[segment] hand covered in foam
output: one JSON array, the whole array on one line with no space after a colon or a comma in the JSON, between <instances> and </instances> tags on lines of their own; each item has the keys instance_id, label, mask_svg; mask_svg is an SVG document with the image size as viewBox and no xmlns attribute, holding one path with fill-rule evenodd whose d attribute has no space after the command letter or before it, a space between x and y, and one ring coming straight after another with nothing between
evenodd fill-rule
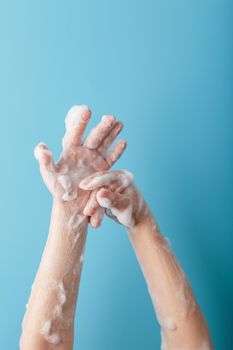
<instances>
[{"instance_id":1,"label":"hand covered in foam","mask_svg":"<svg viewBox=\"0 0 233 350\"><path fill-rule=\"evenodd\" d=\"M95 191L96 201L90 205L92 198L90 198L84 210L85 215L89 215L98 210L98 205L106 209L106 214L128 228L131 228L135 226L139 220L141 215L143 215L147 209L147 207L143 198L138 190L133 183L134 179L133 174L125 170L119 170L117 171L102 171L95 173L81 181L79 187L85 190L91 191L89 190Z\"/></svg>"},{"instance_id":2,"label":"hand covered in foam","mask_svg":"<svg viewBox=\"0 0 233 350\"><path fill-rule=\"evenodd\" d=\"M36 147L34 153L39 162L42 177L49 190L54 197L64 201L73 203L82 210L85 206L91 192L84 191L80 189L79 184L81 180L97 171L109 169L116 161L120 157L126 146L126 142L123 140L119 141L109 153L108 149L122 128L122 123L118 121L112 116L103 116L100 122L89 134L83 143L82 138L88 122L92 113L89 108L85 106L73 106L69 111L65 119L66 131L62 142L63 148L60 158L56 165L54 162L52 153L45 144L41 143ZM91 218L93 226L102 216L103 209L98 209Z\"/></svg>"}]
</instances>

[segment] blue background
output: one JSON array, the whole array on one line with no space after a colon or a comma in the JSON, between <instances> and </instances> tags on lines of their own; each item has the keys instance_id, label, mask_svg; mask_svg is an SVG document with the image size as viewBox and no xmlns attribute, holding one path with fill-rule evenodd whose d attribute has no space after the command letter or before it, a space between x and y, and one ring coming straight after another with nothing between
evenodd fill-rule
<instances>
[{"instance_id":1,"label":"blue background","mask_svg":"<svg viewBox=\"0 0 233 350\"><path fill-rule=\"evenodd\" d=\"M17 349L25 307L46 239L50 215L51 199L41 180L36 162L33 157L33 147L41 140L46 142L58 157L60 150L60 141L64 131L64 117L70 105L86 103L93 109L92 127L102 114L113 113L125 123L123 135L128 141L128 149L117 167L133 170L137 182L155 214L162 230L171 240L175 252L190 279L194 291L208 321L216 349L232 350L233 346L233 306L232 302L233 288L233 234L232 201L233 197L232 132L233 1L184 0L158 1L133 0L31 1L0 0L0 61L1 173L0 272L1 278L0 301L0 349ZM90 230L86 252L77 312L75 343L79 350L160 349L159 329L140 269L123 228L105 219L104 225L96 231Z\"/></svg>"}]
</instances>

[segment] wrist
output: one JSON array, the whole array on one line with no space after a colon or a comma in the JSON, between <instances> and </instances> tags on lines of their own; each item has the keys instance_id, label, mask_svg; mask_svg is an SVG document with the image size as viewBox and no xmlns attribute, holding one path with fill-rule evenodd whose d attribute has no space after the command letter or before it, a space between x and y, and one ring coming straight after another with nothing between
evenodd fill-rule
<instances>
[{"instance_id":1,"label":"wrist","mask_svg":"<svg viewBox=\"0 0 233 350\"><path fill-rule=\"evenodd\" d=\"M160 232L159 227L153 214L145 201L143 201L143 204L141 209L135 216L135 225L131 228L129 230L130 234L131 232L133 233L138 231L142 231L146 228L151 230L149 231L155 231L158 235Z\"/></svg>"},{"instance_id":2,"label":"wrist","mask_svg":"<svg viewBox=\"0 0 233 350\"><path fill-rule=\"evenodd\" d=\"M83 210L78 204L78 203L64 201L60 199L56 198L53 199L52 211L51 222L52 226L56 225L57 229L59 227L64 232L70 233L74 233L81 230L82 231L86 231L87 229L88 221L88 217L83 214Z\"/></svg>"},{"instance_id":3,"label":"wrist","mask_svg":"<svg viewBox=\"0 0 233 350\"><path fill-rule=\"evenodd\" d=\"M59 198L53 197L53 202L52 207L59 211L63 212L64 213L68 215L69 217L70 213L75 211L76 213L81 215L83 213L83 209L85 206L86 200L84 204L83 204L81 200L64 201L63 199Z\"/></svg>"}]
</instances>

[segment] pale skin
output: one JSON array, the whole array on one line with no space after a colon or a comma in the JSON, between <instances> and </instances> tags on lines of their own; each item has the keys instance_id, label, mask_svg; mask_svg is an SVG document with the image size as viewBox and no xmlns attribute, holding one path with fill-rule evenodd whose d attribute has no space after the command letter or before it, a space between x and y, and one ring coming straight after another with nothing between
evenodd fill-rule
<instances>
[{"instance_id":1,"label":"pale skin","mask_svg":"<svg viewBox=\"0 0 233 350\"><path fill-rule=\"evenodd\" d=\"M35 150L35 155L39 162L42 178L53 196L53 204L48 238L32 290L23 322L20 344L20 350L44 350L51 349L68 350L73 348L73 324L81 271L87 231L88 219L83 213L84 208L90 196L90 192L79 189L79 182L86 176L91 174L97 170L109 169L116 160L120 157L126 146L125 140L119 141L111 151L107 151L122 128L122 123L116 121L114 117L109 115L102 118L101 122L92 130L84 142L82 142L83 134L91 114L89 109L84 106L75 106L69 112L66 119L66 133L63 139L63 150L59 161L56 165L53 160L52 154L44 144L39 144ZM99 208L89 221L96 228L100 223L104 209Z\"/></svg>"},{"instance_id":2,"label":"pale skin","mask_svg":"<svg viewBox=\"0 0 233 350\"><path fill-rule=\"evenodd\" d=\"M93 214L98 205L106 209L108 215L120 223L125 226L130 240L145 278L148 288L161 329L162 342L161 349L166 350L213 350L210 338L208 327L204 317L196 301L187 279L172 251L168 240L161 234L154 217L140 193L133 183L133 175L126 171L122 170L120 171L106 171L98 172L81 181L80 187L86 190L95 190L97 202L89 214Z\"/></svg>"},{"instance_id":3,"label":"pale skin","mask_svg":"<svg viewBox=\"0 0 233 350\"><path fill-rule=\"evenodd\" d=\"M159 323L161 327L162 345L162 350L209 350L213 349L205 319L195 299L190 286L167 241L160 232L156 222L146 203L138 190L133 183L133 175L126 171L113 171L109 170L121 155L126 145L125 141L119 141L111 152L107 151L122 127L121 123L116 121L112 116L105 117L96 128L91 131L86 140L82 142L84 130L90 117L90 109L77 107L69 112L66 122L67 130L63 140L63 151L58 164L54 164L51 153L45 145L38 145L35 153L40 165L40 169L43 179L54 198L48 239L46 245L30 297L23 324L23 328L20 346L21 350L42 349L64 349L68 350L73 348L73 338L74 330L73 323L86 239L88 222L94 227L100 226L104 212L125 227L144 275Z\"/></svg>"}]
</instances>

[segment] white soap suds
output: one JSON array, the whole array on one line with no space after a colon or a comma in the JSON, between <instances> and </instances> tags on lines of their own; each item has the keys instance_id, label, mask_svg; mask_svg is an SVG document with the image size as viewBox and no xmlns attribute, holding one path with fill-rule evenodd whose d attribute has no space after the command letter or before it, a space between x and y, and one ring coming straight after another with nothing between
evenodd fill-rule
<instances>
[{"instance_id":1,"label":"white soap suds","mask_svg":"<svg viewBox=\"0 0 233 350\"><path fill-rule=\"evenodd\" d=\"M79 213L78 211L74 210L67 224L68 228L73 231L77 230L86 220L86 219L85 215Z\"/></svg>"},{"instance_id":2,"label":"white soap suds","mask_svg":"<svg viewBox=\"0 0 233 350\"><path fill-rule=\"evenodd\" d=\"M130 228L134 227L135 223L135 221L133 217L132 218L133 209L132 205L129 205L127 208L122 211L119 210L114 208L111 208L112 214L117 217L118 221L128 228Z\"/></svg>"},{"instance_id":3,"label":"white soap suds","mask_svg":"<svg viewBox=\"0 0 233 350\"><path fill-rule=\"evenodd\" d=\"M64 305L67 299L66 294L66 292L64 288L63 282L59 282L58 287L59 289L58 294L58 298L61 305Z\"/></svg>"},{"instance_id":4,"label":"white soap suds","mask_svg":"<svg viewBox=\"0 0 233 350\"><path fill-rule=\"evenodd\" d=\"M111 208L111 202L108 198L104 197L100 197L99 195L98 200L98 201L102 207L107 208Z\"/></svg>"},{"instance_id":5,"label":"white soap suds","mask_svg":"<svg viewBox=\"0 0 233 350\"><path fill-rule=\"evenodd\" d=\"M173 318L168 318L164 320L163 324L164 328L167 328L165 329L169 330L173 331L177 329L176 323L171 319Z\"/></svg>"},{"instance_id":6,"label":"white soap suds","mask_svg":"<svg viewBox=\"0 0 233 350\"><path fill-rule=\"evenodd\" d=\"M70 141L70 137L71 135L80 123L87 123L91 113L89 108L88 107L84 105L80 106L74 105L76 106L71 107L67 114L66 119L65 117L66 132L62 140L63 149L67 149L69 145Z\"/></svg>"},{"instance_id":7,"label":"white soap suds","mask_svg":"<svg viewBox=\"0 0 233 350\"><path fill-rule=\"evenodd\" d=\"M121 192L122 191L126 188L133 183L134 179L134 174L126 170L121 170L119 173L119 181L120 185L118 189L117 188L117 192Z\"/></svg>"},{"instance_id":8,"label":"white soap suds","mask_svg":"<svg viewBox=\"0 0 233 350\"><path fill-rule=\"evenodd\" d=\"M109 115L103 115L101 118L101 120L107 124L108 124L116 118L112 115L111 116Z\"/></svg>"},{"instance_id":9,"label":"white soap suds","mask_svg":"<svg viewBox=\"0 0 233 350\"><path fill-rule=\"evenodd\" d=\"M59 344L61 340L61 337L59 333L57 332L55 332L51 333L52 321L50 320L46 320L42 326L40 334L44 337L45 341L46 339L49 343L54 344Z\"/></svg>"},{"instance_id":10,"label":"white soap suds","mask_svg":"<svg viewBox=\"0 0 233 350\"><path fill-rule=\"evenodd\" d=\"M53 313L55 317L60 318L62 315L62 305L59 304L55 306L54 309Z\"/></svg>"},{"instance_id":11,"label":"white soap suds","mask_svg":"<svg viewBox=\"0 0 233 350\"><path fill-rule=\"evenodd\" d=\"M111 171L103 173L101 171L98 175L98 173L92 177L91 175L89 179L84 179L86 180L80 182L80 188L82 188L86 190L91 190L102 186L108 184L113 184L113 183L117 185L117 187L116 191L119 192L124 189L128 187L133 181L134 177L132 173L128 171L124 170L120 170L118 171Z\"/></svg>"},{"instance_id":12,"label":"white soap suds","mask_svg":"<svg viewBox=\"0 0 233 350\"><path fill-rule=\"evenodd\" d=\"M48 341L52 344L59 344L61 340L61 337L59 333L55 333L51 334L48 338Z\"/></svg>"},{"instance_id":13,"label":"white soap suds","mask_svg":"<svg viewBox=\"0 0 233 350\"><path fill-rule=\"evenodd\" d=\"M58 282L54 281L51 281L51 291L49 292L54 291L57 295L57 303L54 305L51 316L51 319L48 319L42 324L40 332L47 341L52 344L56 344L60 343L61 339L61 335L59 332L59 330L66 328L70 326L70 320L67 321L64 314L63 307L65 304L67 300L67 293L64 287L64 285L62 281Z\"/></svg>"},{"instance_id":14,"label":"white soap suds","mask_svg":"<svg viewBox=\"0 0 233 350\"><path fill-rule=\"evenodd\" d=\"M74 106L70 108L65 119L65 123L67 131L68 130L74 130L80 122L81 121L86 122L85 116L87 113L88 110L90 114L90 110L88 106L84 105L74 105Z\"/></svg>"},{"instance_id":15,"label":"white soap suds","mask_svg":"<svg viewBox=\"0 0 233 350\"><path fill-rule=\"evenodd\" d=\"M78 194L79 185L80 181L89 175L91 170L90 169L89 164L83 164L84 160L80 160L78 159L74 162L69 164L69 168L64 170L66 171L58 176L57 177L55 173L54 176L56 180L56 181L60 186L61 187L60 191L62 191L60 195L61 198L65 201L71 201L77 198Z\"/></svg>"},{"instance_id":16,"label":"white soap suds","mask_svg":"<svg viewBox=\"0 0 233 350\"><path fill-rule=\"evenodd\" d=\"M118 209L112 207L112 203L111 202L108 198L99 196L97 195L98 201L101 206L105 208L110 209L112 215L115 216L120 223L129 228L134 226L135 223L133 218L132 215L133 208L131 204L123 210L121 211Z\"/></svg>"},{"instance_id":17,"label":"white soap suds","mask_svg":"<svg viewBox=\"0 0 233 350\"><path fill-rule=\"evenodd\" d=\"M38 161L40 159L43 154L43 152L41 148L38 146L42 144L40 143L34 150L34 156Z\"/></svg>"},{"instance_id":18,"label":"white soap suds","mask_svg":"<svg viewBox=\"0 0 233 350\"><path fill-rule=\"evenodd\" d=\"M58 176L57 180L63 188L64 190L64 194L62 195L62 199L65 201L69 201L73 200L77 198L77 192L73 187L71 180L71 176L65 175L61 175L59 176Z\"/></svg>"},{"instance_id":19,"label":"white soap suds","mask_svg":"<svg viewBox=\"0 0 233 350\"><path fill-rule=\"evenodd\" d=\"M71 201L76 199L77 198L77 194L75 190L72 192L65 192L62 197L63 200L66 201Z\"/></svg>"},{"instance_id":20,"label":"white soap suds","mask_svg":"<svg viewBox=\"0 0 233 350\"><path fill-rule=\"evenodd\" d=\"M58 182L61 184L65 191L68 191L72 189L72 185L70 179L70 177L66 175L61 175L59 176L58 177Z\"/></svg>"},{"instance_id":21,"label":"white soap suds","mask_svg":"<svg viewBox=\"0 0 233 350\"><path fill-rule=\"evenodd\" d=\"M39 159L44 155L46 155L50 157L51 159L52 157L52 153L43 142L41 142L35 147L34 151L34 155L37 160L41 160Z\"/></svg>"},{"instance_id":22,"label":"white soap suds","mask_svg":"<svg viewBox=\"0 0 233 350\"><path fill-rule=\"evenodd\" d=\"M50 331L52 322L50 321L52 320L46 320L43 325L41 331L43 335L48 335Z\"/></svg>"},{"instance_id":23,"label":"white soap suds","mask_svg":"<svg viewBox=\"0 0 233 350\"><path fill-rule=\"evenodd\" d=\"M164 236L164 240L163 249L168 252L171 252L171 242L169 238Z\"/></svg>"}]
</instances>

